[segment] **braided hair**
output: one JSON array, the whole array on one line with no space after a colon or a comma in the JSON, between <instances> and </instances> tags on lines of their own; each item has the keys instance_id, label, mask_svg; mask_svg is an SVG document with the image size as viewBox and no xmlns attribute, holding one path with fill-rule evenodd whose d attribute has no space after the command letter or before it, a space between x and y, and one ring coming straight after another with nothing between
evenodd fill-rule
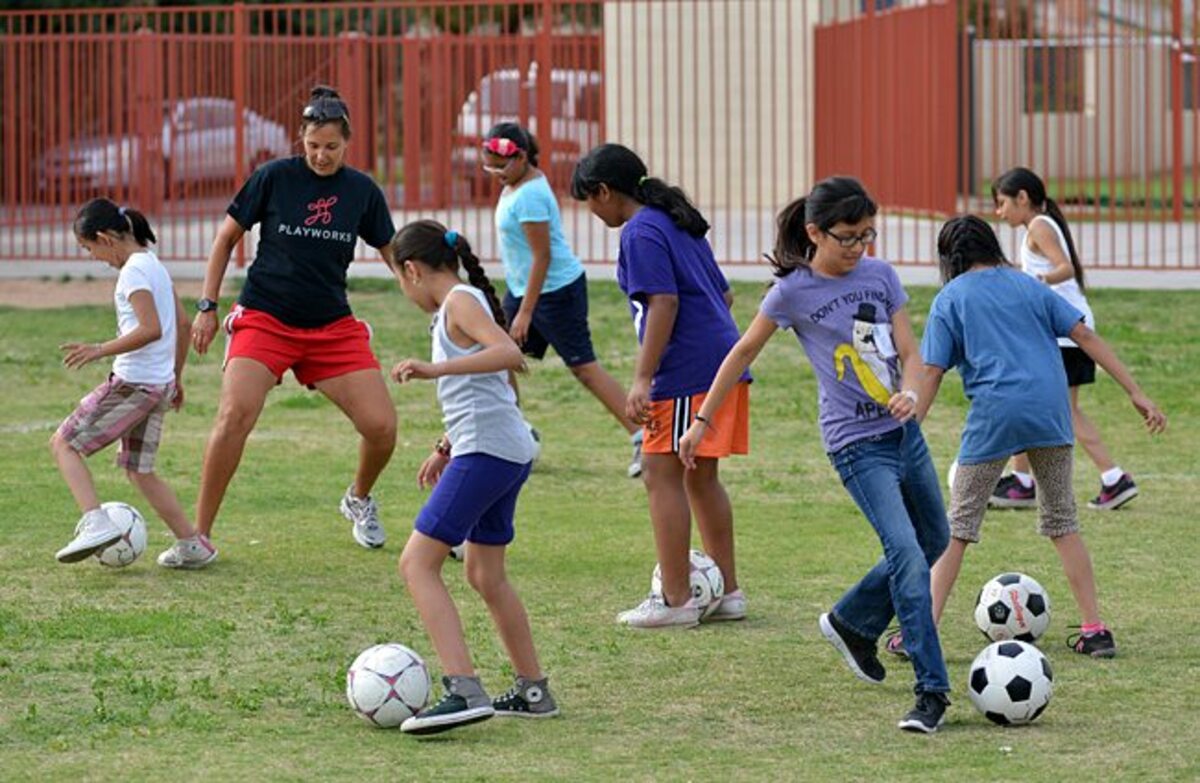
<instances>
[{"instance_id":1,"label":"braided hair","mask_svg":"<svg viewBox=\"0 0 1200 783\"><path fill-rule=\"evenodd\" d=\"M992 266L1011 266L1001 248L993 228L985 221L975 215L963 215L947 221L939 232L937 243L941 281L945 284L968 271L976 264Z\"/></svg>"},{"instance_id":2,"label":"braided hair","mask_svg":"<svg viewBox=\"0 0 1200 783\"><path fill-rule=\"evenodd\" d=\"M439 222L426 219L407 224L398 231L391 241L392 256L388 262L395 272L403 260L414 259L434 269L447 269L457 274L461 263L467 274L469 283L485 294L494 319L502 327L506 326L507 320L495 290L466 238L457 232L448 230Z\"/></svg>"}]
</instances>

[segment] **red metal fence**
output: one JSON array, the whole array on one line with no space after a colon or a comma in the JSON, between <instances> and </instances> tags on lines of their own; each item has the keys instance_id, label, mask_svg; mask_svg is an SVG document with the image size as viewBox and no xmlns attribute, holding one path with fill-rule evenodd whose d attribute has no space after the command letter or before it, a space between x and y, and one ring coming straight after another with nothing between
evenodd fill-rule
<instances>
[{"instance_id":1,"label":"red metal fence","mask_svg":"<svg viewBox=\"0 0 1200 783\"><path fill-rule=\"evenodd\" d=\"M355 124L350 163L373 174L402 221L419 214L437 216L465 232L485 257L495 254L491 211L496 189L478 168L478 137L496 120L512 118L534 127L543 150L543 166L561 196L569 239L588 261L612 260L616 238L565 193L574 159L596 142L618 140L640 151L654 174L685 187L713 222L712 242L722 262L754 264L773 243L773 213L819 177L835 172L859 175L885 206L879 252L901 262L930 262L938 217L961 210L989 211L991 178L1013 165L1027 165L1045 175L1050 191L1071 213L1086 264L1100 268L1200 268L1200 95L1196 8L1150 0L972 0L904 6L907 0L837 0L819 5L789 0L384 0L372 3L308 3L194 8L0 13L0 260L77 258L69 223L82 199L100 192L150 212L166 259L203 261L230 195L251 169L268 158L296 152L297 115L314 83L335 84L349 103Z\"/></svg>"}]
</instances>

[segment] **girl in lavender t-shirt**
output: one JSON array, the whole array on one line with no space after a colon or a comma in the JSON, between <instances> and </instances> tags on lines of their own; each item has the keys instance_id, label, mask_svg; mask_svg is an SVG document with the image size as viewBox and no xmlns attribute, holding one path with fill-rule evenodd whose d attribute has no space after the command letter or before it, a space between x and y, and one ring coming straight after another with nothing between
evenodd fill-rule
<instances>
[{"instance_id":1,"label":"girl in lavender t-shirt","mask_svg":"<svg viewBox=\"0 0 1200 783\"><path fill-rule=\"evenodd\" d=\"M835 646L858 679L881 683L886 673L876 654L876 642L896 614L907 642L909 627L919 640L919 649L908 648L916 676L916 706L898 723L902 729L932 733L943 721L949 682L931 609L929 568L947 546L949 532L937 475L918 425L912 418L919 398L914 388L922 370L919 349L904 307L907 297L890 265L863 253L874 240L876 206L857 180L835 177L818 183L810 194L793 202L781 212L773 262L778 280L765 297L757 316L725 359L692 426L681 440L679 454L686 465L709 433L704 423L778 328L791 329L799 339L818 377L820 425L825 448L843 483L879 536L885 556L818 621L823 635Z\"/></svg>"}]
</instances>

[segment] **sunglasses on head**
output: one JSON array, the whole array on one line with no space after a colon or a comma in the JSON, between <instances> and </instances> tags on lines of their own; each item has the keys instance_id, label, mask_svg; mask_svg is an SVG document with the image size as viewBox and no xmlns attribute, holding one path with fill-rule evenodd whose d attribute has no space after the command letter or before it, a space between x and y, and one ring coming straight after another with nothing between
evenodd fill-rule
<instances>
[{"instance_id":1,"label":"sunglasses on head","mask_svg":"<svg viewBox=\"0 0 1200 783\"><path fill-rule=\"evenodd\" d=\"M329 98L323 98L310 103L303 109L302 118L307 121L311 121L320 123L339 120L349 121L349 114L347 108L340 100Z\"/></svg>"}]
</instances>

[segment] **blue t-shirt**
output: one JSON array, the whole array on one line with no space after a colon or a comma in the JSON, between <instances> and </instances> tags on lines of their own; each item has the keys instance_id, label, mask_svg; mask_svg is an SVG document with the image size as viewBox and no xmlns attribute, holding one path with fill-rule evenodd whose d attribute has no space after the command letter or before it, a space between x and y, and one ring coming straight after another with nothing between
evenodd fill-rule
<instances>
[{"instance_id":1,"label":"blue t-shirt","mask_svg":"<svg viewBox=\"0 0 1200 783\"><path fill-rule=\"evenodd\" d=\"M545 176L538 176L516 188L506 187L499 198L495 212L495 224L500 243L500 253L508 290L516 297L524 297L533 260L533 252L525 233L523 223L548 223L550 238L550 261L541 293L556 291L575 281L584 271L582 265L565 240L561 215L557 200Z\"/></svg>"},{"instance_id":2,"label":"blue t-shirt","mask_svg":"<svg viewBox=\"0 0 1200 783\"><path fill-rule=\"evenodd\" d=\"M646 306L649 295L664 294L678 296L678 308L672 332L652 380L651 400L666 400L707 391L728 351L739 340L739 332L723 296L729 287L719 268L706 238L693 236L677 226L665 211L647 206L638 211L622 228L617 273L619 287L628 296L639 344L644 338ZM748 371L740 380L751 380Z\"/></svg>"},{"instance_id":3,"label":"blue t-shirt","mask_svg":"<svg viewBox=\"0 0 1200 783\"><path fill-rule=\"evenodd\" d=\"M238 302L246 307L264 311L288 325L300 328L316 328L351 314L346 292L346 275L360 237L373 248L385 247L396 231L383 192L369 176L346 165L330 176L319 176L308 167L303 156L295 156L261 165L248 179L226 211L245 231L260 223L259 243Z\"/></svg>"},{"instance_id":4,"label":"blue t-shirt","mask_svg":"<svg viewBox=\"0 0 1200 783\"><path fill-rule=\"evenodd\" d=\"M1057 338L1066 336L1084 317L1082 313L1044 284L1009 266L964 273L945 286L933 300L922 342L923 361L946 370L957 368L962 378L965 395L971 402L962 437L958 461L962 464L977 464L1007 457L1030 448L1069 445L1074 441L1066 377Z\"/></svg>"},{"instance_id":5,"label":"blue t-shirt","mask_svg":"<svg viewBox=\"0 0 1200 783\"><path fill-rule=\"evenodd\" d=\"M883 434L902 426L888 411L888 400L900 388L900 361L892 339L892 315L907 303L907 296L892 265L875 258L863 257L847 275L827 278L802 267L777 280L762 301L760 312L782 328L795 332L817 376L819 422L826 451L832 453L857 440Z\"/></svg>"}]
</instances>

